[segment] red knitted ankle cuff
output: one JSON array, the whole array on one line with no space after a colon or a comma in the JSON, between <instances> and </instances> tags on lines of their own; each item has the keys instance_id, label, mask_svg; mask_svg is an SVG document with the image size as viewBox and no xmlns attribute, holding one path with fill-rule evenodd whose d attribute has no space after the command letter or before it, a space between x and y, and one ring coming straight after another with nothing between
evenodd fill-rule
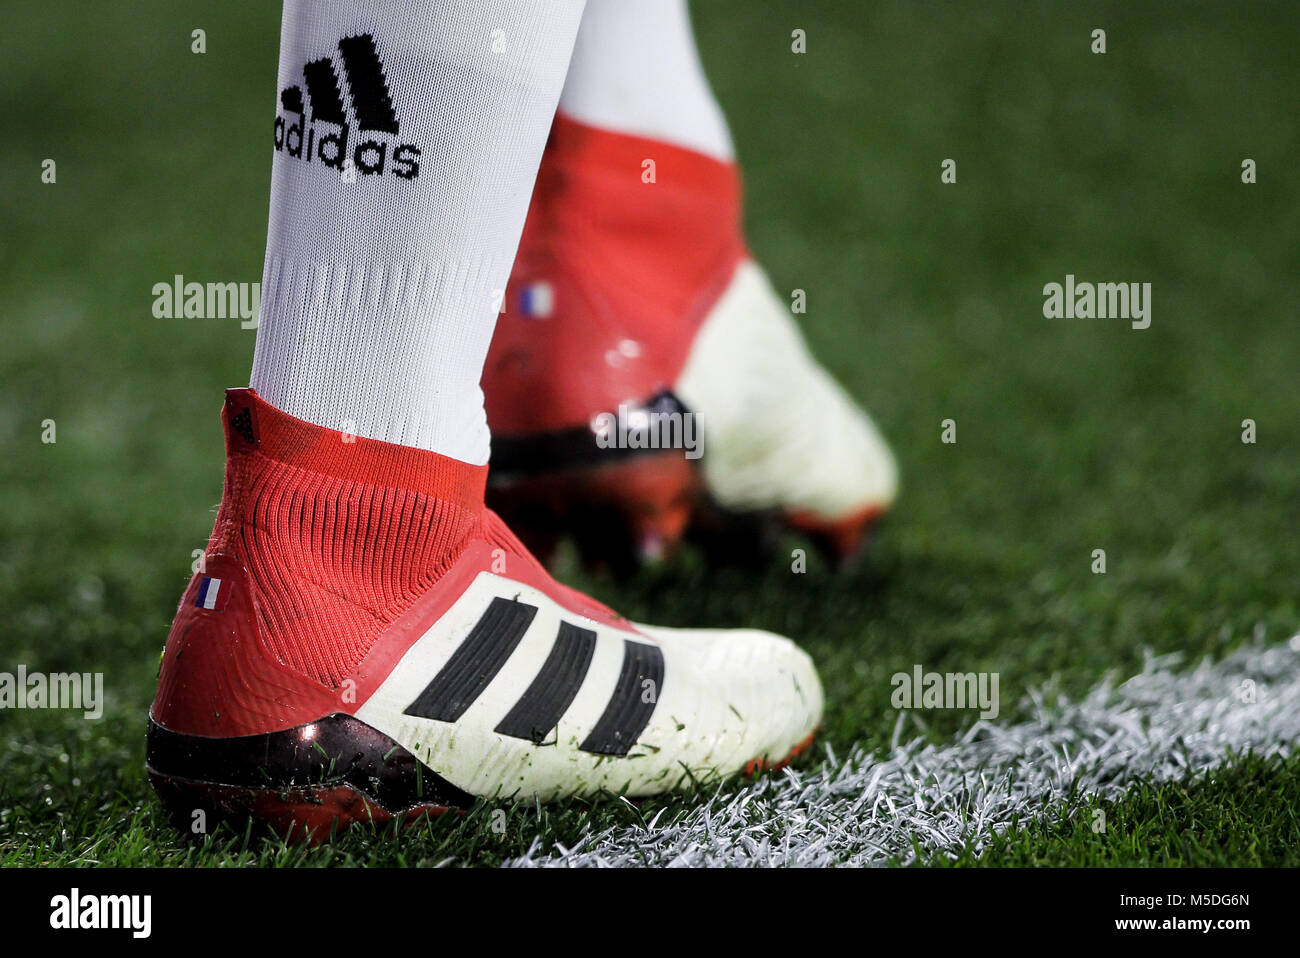
<instances>
[{"instance_id":1,"label":"red knitted ankle cuff","mask_svg":"<svg viewBox=\"0 0 1300 958\"><path fill-rule=\"evenodd\" d=\"M354 436L298 419L268 404L251 388L228 388L223 414L228 457L254 451L268 459L323 475L426 494L475 512L481 511L488 467L472 465L431 451Z\"/></svg>"}]
</instances>

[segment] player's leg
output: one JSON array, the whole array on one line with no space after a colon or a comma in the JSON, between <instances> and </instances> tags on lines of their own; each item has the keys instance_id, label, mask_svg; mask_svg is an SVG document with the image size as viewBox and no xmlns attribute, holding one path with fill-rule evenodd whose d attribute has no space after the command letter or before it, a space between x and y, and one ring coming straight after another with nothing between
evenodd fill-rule
<instances>
[{"instance_id":1,"label":"player's leg","mask_svg":"<svg viewBox=\"0 0 1300 958\"><path fill-rule=\"evenodd\" d=\"M268 255L252 388L229 390L224 410L228 461L222 502L202 567L183 595L163 657L149 731L148 772L169 809L187 831L198 808L325 834L331 826L468 804L476 797L663 792L686 777L738 771L753 759L780 760L809 735L820 713L820 689L811 662L788 641L766 633L662 630L631 625L596 602L553 581L483 502L488 443L478 379L579 18L582 0L286 1L280 61Z\"/></svg>"},{"instance_id":2,"label":"player's leg","mask_svg":"<svg viewBox=\"0 0 1300 958\"><path fill-rule=\"evenodd\" d=\"M291 3L284 13L268 240L261 313L251 383L263 399L297 418L370 438L435 451L479 466L487 461L489 446L479 381L500 298L518 243L529 195L567 64L582 0L514 3L503 0L442 0L426 3Z\"/></svg>"},{"instance_id":3,"label":"player's leg","mask_svg":"<svg viewBox=\"0 0 1300 958\"><path fill-rule=\"evenodd\" d=\"M774 515L815 535L841 560L854 556L869 523L892 504L897 486L893 457L868 417L810 356L789 310L746 251L741 229L739 177L726 124L701 69L684 0L590 0L582 24L484 380L494 440L493 495L543 550L560 527L554 515L564 511L584 550L619 565L664 552L688 526L717 524L719 510L700 508L695 471L682 455L599 448L594 430L623 403L671 412L683 407L697 416L703 436L703 483L724 517ZM627 525L627 538L607 535Z\"/></svg>"},{"instance_id":4,"label":"player's leg","mask_svg":"<svg viewBox=\"0 0 1300 958\"><path fill-rule=\"evenodd\" d=\"M588 0L558 107L566 117L590 127L670 144L706 155L722 163L734 162L734 149L723 113L709 85L698 52L685 0Z\"/></svg>"}]
</instances>

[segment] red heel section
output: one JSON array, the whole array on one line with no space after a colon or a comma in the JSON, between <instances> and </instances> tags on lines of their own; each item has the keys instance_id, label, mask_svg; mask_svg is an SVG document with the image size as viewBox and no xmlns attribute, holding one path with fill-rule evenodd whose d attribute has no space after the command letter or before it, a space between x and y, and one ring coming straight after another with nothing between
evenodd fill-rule
<instances>
[{"instance_id":1,"label":"red heel section","mask_svg":"<svg viewBox=\"0 0 1300 958\"><path fill-rule=\"evenodd\" d=\"M560 536L572 536L585 565L627 576L643 564L668 557L684 537L702 493L703 483L695 460L687 458L687 449L669 446L684 439L685 417L691 415L670 392L663 391L629 409L625 406L618 416L594 417L592 425L520 436L494 435L487 500L536 554L548 558Z\"/></svg>"},{"instance_id":2,"label":"red heel section","mask_svg":"<svg viewBox=\"0 0 1300 958\"><path fill-rule=\"evenodd\" d=\"M785 510L785 521L792 528L807 535L827 559L840 571L848 571L856 567L869 545L872 531L885 512L882 508L870 507L835 520L829 520L808 512L796 510Z\"/></svg>"},{"instance_id":3,"label":"red heel section","mask_svg":"<svg viewBox=\"0 0 1300 958\"><path fill-rule=\"evenodd\" d=\"M604 568L618 576L632 574L639 566L666 558L677 548L685 533L702 486L697 469L677 451L663 451L600 465L575 466L491 484L487 503L505 519L535 555L548 559L560 534L571 535L585 566L594 570Z\"/></svg>"}]
</instances>

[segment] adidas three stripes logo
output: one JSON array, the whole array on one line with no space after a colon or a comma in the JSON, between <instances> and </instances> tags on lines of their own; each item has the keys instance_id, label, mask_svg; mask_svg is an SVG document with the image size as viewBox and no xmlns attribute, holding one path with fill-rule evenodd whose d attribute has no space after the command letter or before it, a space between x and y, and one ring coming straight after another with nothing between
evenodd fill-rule
<instances>
[{"instance_id":1,"label":"adidas three stripes logo","mask_svg":"<svg viewBox=\"0 0 1300 958\"><path fill-rule=\"evenodd\" d=\"M458 648L414 700L404 709L405 714L445 722L456 722L500 672L530 626L538 608L523 602L496 597ZM570 706L587 676L596 648L596 632L562 621L548 656L526 690L494 729L498 734L542 744ZM579 747L585 752L616 756L626 755L651 720L665 676L662 651L654 645L625 639L622 662L612 695L598 720Z\"/></svg>"},{"instance_id":2,"label":"adidas three stripes logo","mask_svg":"<svg viewBox=\"0 0 1300 958\"><path fill-rule=\"evenodd\" d=\"M282 90L275 125L275 149L283 155L354 176L381 176L388 174L411 181L419 176L421 151L415 144L395 142L401 127L392 99L384 67L372 34L362 34L341 38L337 47L343 76L331 56L307 62L303 68L304 86L292 85ZM363 134L372 134L349 148L353 126Z\"/></svg>"}]
</instances>

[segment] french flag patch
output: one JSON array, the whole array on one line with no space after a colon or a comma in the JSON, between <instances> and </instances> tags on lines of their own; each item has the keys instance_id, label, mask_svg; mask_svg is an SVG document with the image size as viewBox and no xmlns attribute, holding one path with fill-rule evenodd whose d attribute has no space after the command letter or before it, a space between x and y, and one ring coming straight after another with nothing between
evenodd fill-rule
<instances>
[{"instance_id":1,"label":"french flag patch","mask_svg":"<svg viewBox=\"0 0 1300 958\"><path fill-rule=\"evenodd\" d=\"M526 317L545 318L552 314L554 307L554 297L553 290L550 284L544 281L539 281L526 285L520 292L519 300L521 314Z\"/></svg>"},{"instance_id":2,"label":"french flag patch","mask_svg":"<svg viewBox=\"0 0 1300 958\"><path fill-rule=\"evenodd\" d=\"M224 609L233 585L230 581L212 577L204 577L201 582L196 596L195 605L200 608L219 611Z\"/></svg>"}]
</instances>

